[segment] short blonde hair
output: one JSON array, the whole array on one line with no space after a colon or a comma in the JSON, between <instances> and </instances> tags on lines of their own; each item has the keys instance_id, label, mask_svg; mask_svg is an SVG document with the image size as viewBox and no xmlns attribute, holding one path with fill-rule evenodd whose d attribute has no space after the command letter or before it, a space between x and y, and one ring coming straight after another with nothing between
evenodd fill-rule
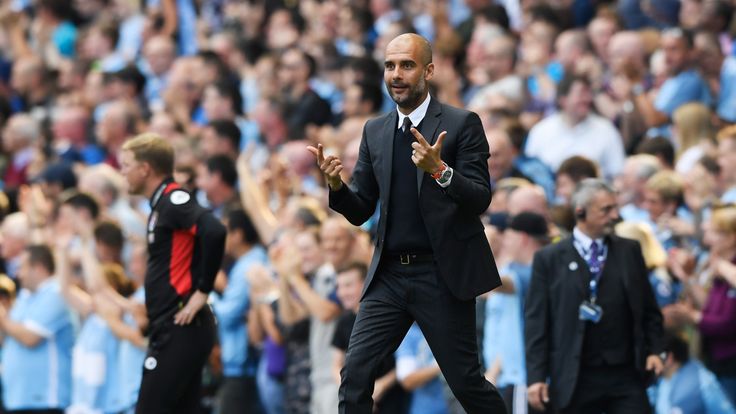
<instances>
[{"instance_id":1,"label":"short blonde hair","mask_svg":"<svg viewBox=\"0 0 736 414\"><path fill-rule=\"evenodd\" d=\"M676 172L665 170L657 173L647 180L645 188L655 192L666 202L674 202L679 204L683 201L684 193L684 181Z\"/></svg>"},{"instance_id":2,"label":"short blonde hair","mask_svg":"<svg viewBox=\"0 0 736 414\"><path fill-rule=\"evenodd\" d=\"M711 218L711 222L715 230L732 234L736 234L736 207L732 206L725 206L723 207L714 209Z\"/></svg>"},{"instance_id":3,"label":"short blonde hair","mask_svg":"<svg viewBox=\"0 0 736 414\"><path fill-rule=\"evenodd\" d=\"M719 142L722 141L732 139L736 140L736 124L732 125L730 125L723 128L719 130L716 136L716 138Z\"/></svg>"},{"instance_id":4,"label":"short blonde hair","mask_svg":"<svg viewBox=\"0 0 736 414\"><path fill-rule=\"evenodd\" d=\"M124 143L122 150L132 152L136 161L148 163L153 170L157 173L164 176L169 176L173 174L174 166L174 151L172 145L165 139L158 134L149 132L140 134Z\"/></svg>"}]
</instances>

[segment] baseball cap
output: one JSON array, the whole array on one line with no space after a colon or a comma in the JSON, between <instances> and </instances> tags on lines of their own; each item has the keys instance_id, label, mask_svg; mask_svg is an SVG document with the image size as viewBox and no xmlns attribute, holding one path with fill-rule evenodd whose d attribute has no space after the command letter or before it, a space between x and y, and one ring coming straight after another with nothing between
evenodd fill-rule
<instances>
[{"instance_id":1,"label":"baseball cap","mask_svg":"<svg viewBox=\"0 0 736 414\"><path fill-rule=\"evenodd\" d=\"M508 225L508 228L516 231L523 232L533 237L548 237L548 225L546 219L542 216L536 213L528 212L522 212L510 218Z\"/></svg>"}]
</instances>

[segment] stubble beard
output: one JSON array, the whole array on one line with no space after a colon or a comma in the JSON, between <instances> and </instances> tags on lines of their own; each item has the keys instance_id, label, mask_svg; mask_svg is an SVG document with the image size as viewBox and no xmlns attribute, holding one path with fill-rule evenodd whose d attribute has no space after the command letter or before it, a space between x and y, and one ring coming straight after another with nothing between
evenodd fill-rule
<instances>
[{"instance_id":1,"label":"stubble beard","mask_svg":"<svg viewBox=\"0 0 736 414\"><path fill-rule=\"evenodd\" d=\"M387 88L392 99L398 106L400 108L414 109L419 105L422 98L426 91L426 81L422 79L415 85L408 89L406 97L397 96L393 91L391 87L391 83L387 83Z\"/></svg>"}]
</instances>

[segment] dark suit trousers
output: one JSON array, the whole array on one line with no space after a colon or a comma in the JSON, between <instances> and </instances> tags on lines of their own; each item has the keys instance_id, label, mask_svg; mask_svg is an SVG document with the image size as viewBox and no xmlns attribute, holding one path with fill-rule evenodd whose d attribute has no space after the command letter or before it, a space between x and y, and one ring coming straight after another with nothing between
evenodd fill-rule
<instances>
[{"instance_id":1,"label":"dark suit trousers","mask_svg":"<svg viewBox=\"0 0 736 414\"><path fill-rule=\"evenodd\" d=\"M605 366L603 367L582 367L572 399L569 406L559 412L562 414L647 414L652 412L646 393L644 381L633 366Z\"/></svg>"},{"instance_id":2,"label":"dark suit trousers","mask_svg":"<svg viewBox=\"0 0 736 414\"><path fill-rule=\"evenodd\" d=\"M451 389L466 411L471 414L485 414L506 413L505 406L496 388L482 376L475 333L475 300L461 301L454 297L438 274L434 262L405 265L383 259L362 301L351 336L344 367L341 373L342 379L339 394L339 413L344 414L372 414L372 396L377 368L382 360L397 349L411 324L415 319L421 329Z\"/></svg>"}]
</instances>

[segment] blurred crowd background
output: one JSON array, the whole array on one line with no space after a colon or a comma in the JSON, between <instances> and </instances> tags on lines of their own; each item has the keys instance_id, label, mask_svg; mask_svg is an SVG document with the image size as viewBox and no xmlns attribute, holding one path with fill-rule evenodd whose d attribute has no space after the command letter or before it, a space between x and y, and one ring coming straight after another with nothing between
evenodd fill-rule
<instances>
[{"instance_id":1,"label":"blurred crowd background","mask_svg":"<svg viewBox=\"0 0 736 414\"><path fill-rule=\"evenodd\" d=\"M70 408L70 412L122 413L134 406L146 345L142 282L145 272L148 200L129 196L116 158L125 139L149 130L168 138L176 150L176 179L222 219L228 230L225 261L211 303L219 322L219 343L206 368L201 412L229 412L230 407L248 407L248 413L335 413L339 373L372 248L375 217L358 229L328 210L326 186L306 145L320 143L343 160L345 183L356 161L365 120L395 108L383 84L383 50L388 41L403 32L416 32L433 42L435 74L430 89L435 99L479 113L490 148L489 169L495 196L484 218L487 236L511 291L500 290L478 300L478 340L487 376L501 389L524 386L523 305L534 251L569 234L575 222L568 200L579 180L601 176L617 187L622 222L616 232L640 241L668 333L665 373L650 389L652 406L662 414L679 399L698 400L712 412L732 412L736 397L736 211L736 29L734 0L4 0L0 6L0 227L3 276L0 280L3 403L8 407ZM374 393L379 412L460 413L418 329L413 328L394 356L385 362ZM30 342L14 329L17 320L41 339ZM43 292L43 306L28 301ZM43 290L53 278L59 289ZM515 411L524 405L522 391Z\"/></svg>"}]
</instances>

